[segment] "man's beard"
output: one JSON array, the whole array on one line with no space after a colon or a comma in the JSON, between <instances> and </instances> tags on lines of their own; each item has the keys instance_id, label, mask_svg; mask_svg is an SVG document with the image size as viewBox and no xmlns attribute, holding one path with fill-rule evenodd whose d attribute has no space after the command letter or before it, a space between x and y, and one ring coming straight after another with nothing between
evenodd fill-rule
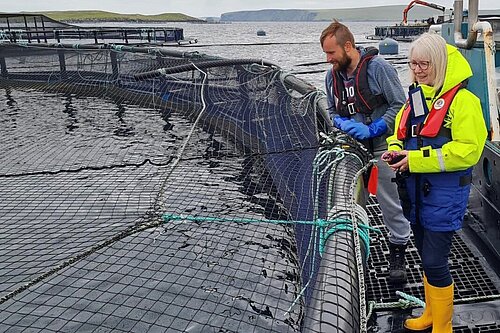
<instances>
[{"instance_id":1,"label":"man's beard","mask_svg":"<svg viewBox=\"0 0 500 333\"><path fill-rule=\"evenodd\" d=\"M345 72L351 63L352 62L352 58L351 58L347 55L345 51L343 51L343 55L341 59L338 61L337 62L337 66L334 65L334 70L341 72Z\"/></svg>"}]
</instances>

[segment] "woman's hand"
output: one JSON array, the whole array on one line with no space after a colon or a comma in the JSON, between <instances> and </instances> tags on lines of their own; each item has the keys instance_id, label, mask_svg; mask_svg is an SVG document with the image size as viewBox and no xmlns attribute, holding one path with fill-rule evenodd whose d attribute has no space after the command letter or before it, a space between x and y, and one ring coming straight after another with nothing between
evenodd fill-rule
<instances>
[{"instance_id":1,"label":"woman's hand","mask_svg":"<svg viewBox=\"0 0 500 333\"><path fill-rule=\"evenodd\" d=\"M390 163L397 153L396 151L385 151L381 156L381 160L387 163Z\"/></svg>"},{"instance_id":2,"label":"woman's hand","mask_svg":"<svg viewBox=\"0 0 500 333\"><path fill-rule=\"evenodd\" d=\"M409 170L408 159L408 151L404 150L403 150L396 152L398 153L396 157L391 160L393 161L388 162L390 167L394 171L403 172Z\"/></svg>"}]
</instances>

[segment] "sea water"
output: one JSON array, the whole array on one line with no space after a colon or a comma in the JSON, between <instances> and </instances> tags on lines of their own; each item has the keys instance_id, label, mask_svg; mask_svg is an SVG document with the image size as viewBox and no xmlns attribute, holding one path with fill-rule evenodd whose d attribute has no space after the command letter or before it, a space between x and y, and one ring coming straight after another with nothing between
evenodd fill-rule
<instances>
[{"instance_id":1,"label":"sea water","mask_svg":"<svg viewBox=\"0 0 500 333\"><path fill-rule=\"evenodd\" d=\"M276 64L285 70L292 72L304 72L308 70L316 72L309 74L298 74L297 76L309 82L318 88L324 90L324 73L331 65L325 64L313 66L296 66L326 61L319 40L322 30L328 26L331 22L238 22L214 24L187 23L183 22L159 23L122 23L111 22L107 23L88 23L84 25L113 26L159 26L183 28L185 40L196 39L197 43L172 48L188 52L196 52L228 58L262 59ZM392 22L370 21L356 22L346 22L342 23L347 25L353 33L357 45L378 47L379 41L369 40L365 37L373 34L375 26L395 24ZM399 42L399 56L388 56L389 61L394 65L398 72L403 86L409 85L407 66L403 60L407 55L409 42ZM265 30L266 36L257 35L257 30Z\"/></svg>"}]
</instances>

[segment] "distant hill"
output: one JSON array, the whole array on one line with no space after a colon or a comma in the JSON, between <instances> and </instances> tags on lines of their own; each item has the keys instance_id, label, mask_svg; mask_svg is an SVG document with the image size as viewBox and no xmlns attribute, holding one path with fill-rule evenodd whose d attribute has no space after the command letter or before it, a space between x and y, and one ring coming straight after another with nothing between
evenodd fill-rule
<instances>
[{"instance_id":1,"label":"distant hill","mask_svg":"<svg viewBox=\"0 0 500 333\"><path fill-rule=\"evenodd\" d=\"M282 10L274 9L269 9L253 11L238 11L225 13L221 15L221 21L292 21L330 21L334 18L343 21L388 21L401 22L403 10L405 9L406 5L390 5L388 6L383 6L343 9L327 9L315 10L293 9ZM427 19L432 16L442 15L441 11L427 7L415 6L408 13L408 21ZM478 14L500 14L500 10L480 10ZM446 11L446 15L450 14L452 10L451 6Z\"/></svg>"},{"instance_id":2,"label":"distant hill","mask_svg":"<svg viewBox=\"0 0 500 333\"><path fill-rule=\"evenodd\" d=\"M222 14L220 20L225 22L252 21L330 21L334 18L343 21L389 21L400 22L402 19L402 12L406 5L392 5L388 6L384 6L343 9L327 9L315 10L293 9L282 10L278 9L270 9L251 11L242 11L230 12ZM33 14L42 14L47 16L52 19L64 22L161 22L208 22L219 21L218 18L208 18L205 20L180 13L165 13L153 15L133 14L122 14L104 11L43 11L41 12L23 12ZM426 7L417 6L411 9L408 14L408 21L426 19L432 16L436 16L442 14L440 11ZM480 10L478 14L500 16L500 10ZM446 14L451 13L451 8L448 8Z\"/></svg>"},{"instance_id":3,"label":"distant hill","mask_svg":"<svg viewBox=\"0 0 500 333\"><path fill-rule=\"evenodd\" d=\"M37 13L45 15L52 19L65 22L86 22L90 21L101 22L159 22L165 21L172 22L203 22L203 20L179 13L165 13L153 15L131 14L121 14L103 11L46 11L42 12L35 12Z\"/></svg>"}]
</instances>

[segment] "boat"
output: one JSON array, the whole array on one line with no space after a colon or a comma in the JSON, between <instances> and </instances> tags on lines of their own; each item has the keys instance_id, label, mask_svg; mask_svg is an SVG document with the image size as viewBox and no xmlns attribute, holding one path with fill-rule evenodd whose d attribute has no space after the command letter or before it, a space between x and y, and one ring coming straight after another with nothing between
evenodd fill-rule
<instances>
[{"instance_id":1,"label":"boat","mask_svg":"<svg viewBox=\"0 0 500 333\"><path fill-rule=\"evenodd\" d=\"M383 223L376 199L368 194L374 161L364 146L331 126L324 93L272 63L259 59L227 59L164 47L103 44L23 43L10 41L0 44L0 86L5 96L4 111L0 115L0 226L1 230L0 327L5 332L27 331L200 332L401 332L404 318L421 310L423 294L422 271L416 249L410 245L407 258L408 284L397 286L388 284L388 250ZM462 29L463 19L459 14L455 23L445 23L440 33L465 54L475 73L468 86L480 98L491 135L480 162L475 168L469 208L463 230L455 237L451 267L455 288L454 332L498 332L500 328L500 245L498 239L498 165L500 125L497 118L499 99L499 65L497 21L477 21L477 2L470 2L467 23L473 29ZM462 1L455 1L455 12L462 12Z\"/></svg>"},{"instance_id":2,"label":"boat","mask_svg":"<svg viewBox=\"0 0 500 333\"><path fill-rule=\"evenodd\" d=\"M446 21L450 21L445 16L446 7L436 4L420 0L412 0L403 11L403 18L400 24L377 26L374 29L374 34L368 35L366 37L367 39L376 40L381 40L387 38L391 38L395 40L409 42L413 40L423 33L428 31L431 25L440 24ZM408 21L408 11L417 4L438 10L443 13L436 18L430 17L424 20L416 20L410 24Z\"/></svg>"}]
</instances>

